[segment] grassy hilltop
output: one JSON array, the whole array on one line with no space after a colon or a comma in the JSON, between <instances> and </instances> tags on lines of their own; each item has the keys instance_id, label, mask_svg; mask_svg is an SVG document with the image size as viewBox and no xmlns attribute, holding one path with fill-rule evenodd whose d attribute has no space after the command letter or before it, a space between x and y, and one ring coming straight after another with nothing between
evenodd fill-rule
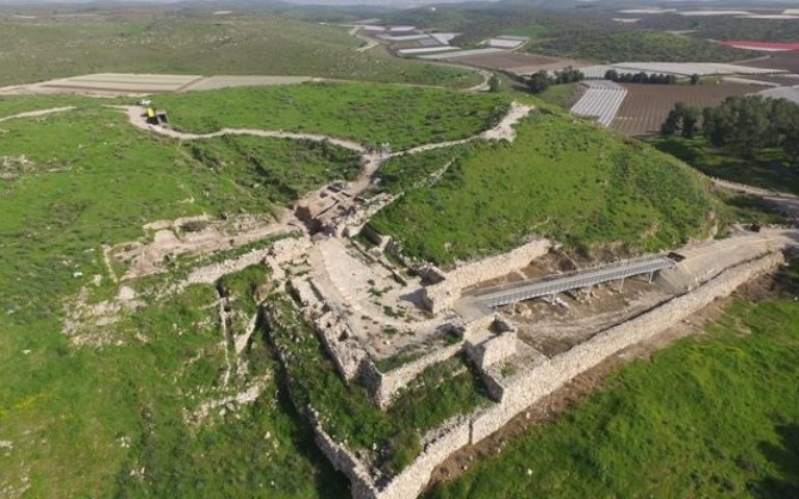
<instances>
[{"instance_id":1,"label":"grassy hilltop","mask_svg":"<svg viewBox=\"0 0 799 499\"><path fill-rule=\"evenodd\" d=\"M103 106L124 102L67 97L12 97L0 99L0 116L75 104L72 112L0 122L0 283L0 491L26 489L35 497L245 497L322 499L348 497L347 481L324 460L291 402L308 400L343 416L344 425L329 430L368 450L375 441L392 449L384 466L400 469L418 449L418 434L459 412L485 403L480 381L457 360L444 367L458 376L443 382L446 372L428 371L419 386L407 391L392 413L378 413L356 389L344 385L308 328L300 323L281 332L281 346L297 355L293 371L283 373L261 329L233 369L220 316L220 295L229 297L233 327L242 330L274 285L262 267L245 269L211 284L191 286L179 292L168 288L195 266L217 262L242 250L173 259L166 273L124 283L136 292L141 308L116 311L116 322L79 325L69 313L79 301L89 308L118 293L122 284L110 278L126 270L116 265L109 274L102 248L132 241L150 243L154 235L141 227L152 221L204 214L221 218L250 213L267 221L277 209L330 182L355 178L360 170L359 157L349 150L326 143L247 137L230 137L182 142L135 129L121 111ZM377 217L375 226L399 238L408 253L442 263L509 249L532 233L547 235L574 248L640 250L664 248L707 232L724 210L700 178L681 163L574 118L538 110L521 125L515 144L478 143L391 160L379 173L381 189L408 194ZM509 96L475 95L429 88L359 83L230 90L153 97L157 104L167 107L174 124L185 131L210 132L226 127L272 128L333 135L368 144L389 140L395 150L426 143L472 136L492 126L509 104ZM64 51L64 61L47 54L54 66L19 59L22 75L84 71L120 52L97 41L118 36L113 25L101 28L88 49L89 29ZM127 37L132 53L119 59L119 70L196 69L189 46L142 61L143 54L159 52L156 34L168 30L155 24ZM256 384L264 389L257 401L232 410L224 403L208 407L205 402L225 399ZM403 73L405 81L424 80L431 69L411 70L385 62L399 73L373 73L374 80ZM261 45L230 41L235 51L253 50L254 58L277 58ZM75 26L54 25L49 43L61 43ZM430 174L451 163L442 180L425 185ZM223 65L227 60L210 45L208 60ZM98 59L76 57L83 50L98 50ZM21 57L23 46L12 44L8 57ZM193 36L210 33L198 20ZM78 326L78 337L65 335L66 326ZM325 27L333 39L347 34ZM245 29L242 40L260 39ZM236 41L233 27L219 21ZM23 28L42 34L42 25ZM95 344L81 347L75 337ZM378 59L363 64L382 68ZM764 310L779 317L781 308Z\"/></svg>"},{"instance_id":2,"label":"grassy hilltop","mask_svg":"<svg viewBox=\"0 0 799 499\"><path fill-rule=\"evenodd\" d=\"M544 112L535 112L519 127L517 140L512 144L478 144L465 147L456 152L437 151L430 153L428 169L454 161L439 182L410 192L376 216L371 222L378 231L395 237L409 256L424 258L442 264L506 251L518 245L531 234L546 235L575 249L596 250L604 247L632 251L650 251L673 247L708 233L718 208L705 183L688 167L655 150L627 142L583 121ZM393 169L402 169L401 159L386 169L389 184L399 177Z\"/></svg>"},{"instance_id":3,"label":"grassy hilltop","mask_svg":"<svg viewBox=\"0 0 799 499\"><path fill-rule=\"evenodd\" d=\"M346 481L322 458L280 386L274 353L262 343L244 360L246 375L234 375L226 388L219 381L226 367L217 307L217 286L194 286L179 294L157 295L156 291L185 274L184 259L177 259L173 272L127 283L137 291L145 306L135 311L121 311L118 323L88 327L89 337L103 338L104 348L76 347L62 331L68 320L66 313L85 287L89 305L116 294L120 286L109 279L102 256L103 246L151 238L141 228L148 222L206 213L217 217L250 212L268 218L275 209L330 181L354 178L361 169L355 153L329 144L249 137L228 137L182 143L134 129L122 112L104 107L108 101L70 97L11 97L0 99L0 116L75 104L75 111L36 118L14 119L0 123L0 191L0 247L4 256L0 265L0 379L0 440L13 442L13 450L0 450L0 489L24 487L24 476L39 497L82 496L147 497L346 497ZM212 119L211 126L284 127L368 140L370 130L380 130L388 115L393 117L392 140L403 147L441 138L471 136L492 125L502 100L439 90L363 84L342 84L212 92L163 98L176 122ZM269 288L269 278L258 269L226 277L219 285L229 290L234 309L246 315L255 312L254 291ZM223 416L217 407L198 425L186 416L201 410L201 401L230 396L256 380L264 385L264 395L254 404ZM392 97L404 99L403 114L392 113ZM226 115L215 112L213 102L229 102ZM302 116L283 103L284 99L302 104ZM342 125L346 116L353 116L351 130ZM268 114L249 102L275 108ZM211 103L205 114L196 108L203 102ZM95 275L105 276L99 284L92 283Z\"/></svg>"}]
</instances>

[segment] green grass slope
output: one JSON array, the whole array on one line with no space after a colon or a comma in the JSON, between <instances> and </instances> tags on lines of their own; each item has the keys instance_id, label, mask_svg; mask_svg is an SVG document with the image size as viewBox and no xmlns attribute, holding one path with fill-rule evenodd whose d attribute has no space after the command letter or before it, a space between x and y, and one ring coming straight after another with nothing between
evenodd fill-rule
<instances>
[{"instance_id":1,"label":"green grass slope","mask_svg":"<svg viewBox=\"0 0 799 499\"><path fill-rule=\"evenodd\" d=\"M92 73L126 72L214 75L219 74L298 75L345 79L439 85L464 88L479 83L480 77L469 71L397 59L383 51L355 52L361 41L351 36L342 28L302 22L268 14L253 14L232 16L186 15L163 13L133 13L125 17L112 17L102 20L64 17L31 21L7 18L0 23L0 61L7 70L0 73L0 86Z\"/></svg>"},{"instance_id":2,"label":"green grass slope","mask_svg":"<svg viewBox=\"0 0 799 499\"><path fill-rule=\"evenodd\" d=\"M606 131L579 120L537 111L519 126L517 141L512 144L480 144L462 148L458 158L438 182L431 186L411 191L370 221L379 232L394 236L409 256L424 258L440 264L506 251L518 245L531 234L546 235L573 248L597 249L603 247L620 248L626 252L659 250L686 242L689 238L707 233L716 205L707 192L707 186L692 170L670 157L640 145L625 142ZM434 158L443 166L447 157ZM399 163L389 168L403 167Z\"/></svg>"},{"instance_id":3,"label":"green grass slope","mask_svg":"<svg viewBox=\"0 0 799 499\"><path fill-rule=\"evenodd\" d=\"M645 361L637 361L605 382L606 387L557 420L535 428L510 443L501 455L478 464L467 473L428 496L437 499L467 499L525 497L581 498L586 497L730 497L777 498L796 497L799 492L799 394L796 380L799 375L799 304L791 298L754 304L739 300L718 323L709 326L707 336L685 340ZM799 274L793 266L794 294L799 284Z\"/></svg>"},{"instance_id":4,"label":"green grass slope","mask_svg":"<svg viewBox=\"0 0 799 499\"><path fill-rule=\"evenodd\" d=\"M85 286L91 303L117 292L117 286L106 278L99 287L91 283L95 274L106 275L101 246L143 239L142 225L150 221L202 214L262 213L326 182L353 176L354 154L334 146L272 139L236 138L184 143L143 133L129 125L123 113L96 105L49 117L5 121L0 142L0 251L0 332L0 439L14 447L0 451L0 491L19 490L29 483L34 497L328 497L341 491L344 481L330 469L285 403L272 376L274 360L267 351L246 361L248 376L264 379L266 396L256 404L224 417L212 409L210 421L196 427L183 420L206 399L227 397L245 381L234 379L226 390L219 381L226 366L214 286L199 286L177 295L153 296L151 286L174 278L167 275L133 283L147 306L139 311L121 313L120 322L90 331L109 338L105 348L75 347L62 332L67 307ZM264 273L243 276L246 285L230 284L235 306L252 313L251 288L263 285Z\"/></svg>"},{"instance_id":5,"label":"green grass slope","mask_svg":"<svg viewBox=\"0 0 799 499\"><path fill-rule=\"evenodd\" d=\"M226 127L239 128L283 129L287 131L326 134L376 146L388 141L395 151L422 144L469 137L489 128L499 121L507 108L510 98L506 96L470 94L437 89L364 83L309 83L291 86L229 89L209 92L163 95L156 99L158 105L166 107L174 124L183 130L198 133L214 132Z\"/></svg>"}]
</instances>

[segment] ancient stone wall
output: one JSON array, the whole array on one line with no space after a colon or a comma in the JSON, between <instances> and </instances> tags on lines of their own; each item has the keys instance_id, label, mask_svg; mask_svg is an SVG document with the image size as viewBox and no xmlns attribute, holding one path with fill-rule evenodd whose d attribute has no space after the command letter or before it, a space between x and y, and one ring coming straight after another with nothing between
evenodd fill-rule
<instances>
[{"instance_id":1,"label":"ancient stone wall","mask_svg":"<svg viewBox=\"0 0 799 499\"><path fill-rule=\"evenodd\" d=\"M644 341L677 324L684 318L704 308L716 299L731 294L736 288L752 279L770 271L784 261L783 255L778 252L728 270L691 293L675 298L655 309L636 318L602 332L587 342L581 344L533 369L524 371L507 381L501 403L475 416L472 425L472 440L477 442L500 429L519 413L546 395L557 389L581 373L597 365L608 357L630 346Z\"/></svg>"},{"instance_id":2,"label":"ancient stone wall","mask_svg":"<svg viewBox=\"0 0 799 499\"><path fill-rule=\"evenodd\" d=\"M354 237L358 235L370 219L377 213L400 197L400 195L391 195L385 194L380 194L360 205L357 205L344 216L337 220L332 228L332 233L337 236Z\"/></svg>"},{"instance_id":3,"label":"ancient stone wall","mask_svg":"<svg viewBox=\"0 0 799 499\"><path fill-rule=\"evenodd\" d=\"M463 342L459 342L452 345L438 349L414 361L408 363L398 368L385 373L380 372L371 360L365 359L362 363L360 374L361 383L366 387L373 401L382 408L388 407L398 392L407 386L421 374L424 370L433 365L450 359L458 354L463 349Z\"/></svg>"},{"instance_id":4,"label":"ancient stone wall","mask_svg":"<svg viewBox=\"0 0 799 499\"><path fill-rule=\"evenodd\" d=\"M340 320L334 312L328 311L313 321L315 328L322 340L325 347L337 368L346 381L350 381L358 376L361 369L361 364L368 361L368 355L345 322Z\"/></svg>"},{"instance_id":5,"label":"ancient stone wall","mask_svg":"<svg viewBox=\"0 0 799 499\"><path fill-rule=\"evenodd\" d=\"M683 318L700 310L715 300L730 294L741 285L772 270L785 260L778 252L728 270L691 293L680 296L655 309L627 322L604 331L587 342L551 359L496 383L501 393L500 403L461 418L439 430L414 462L389 482L378 489L356 457L327 438L319 444L337 468L345 472L352 479L354 499L410 499L417 497L430 478L433 471L453 453L465 445L477 443L503 427L513 418L581 373L595 366L608 357L628 347L648 339L680 322Z\"/></svg>"},{"instance_id":6,"label":"ancient stone wall","mask_svg":"<svg viewBox=\"0 0 799 499\"><path fill-rule=\"evenodd\" d=\"M484 370L490 366L509 358L516 354L517 339L517 335L516 331L510 331L497 335L493 335L485 341L469 349L469 355L475 364L479 369Z\"/></svg>"},{"instance_id":7,"label":"ancient stone wall","mask_svg":"<svg viewBox=\"0 0 799 499\"><path fill-rule=\"evenodd\" d=\"M470 420L464 417L444 425L445 430L437 435L435 439L426 444L423 451L412 464L405 469L383 488L379 492L374 499L408 499L417 497L430 480L431 475L435 468L443 462L456 450L468 445L471 441Z\"/></svg>"},{"instance_id":8,"label":"ancient stone wall","mask_svg":"<svg viewBox=\"0 0 799 499\"><path fill-rule=\"evenodd\" d=\"M610 328L566 352L502 379L491 378L499 395L499 403L467 416L460 416L428 435L423 451L412 464L388 482L377 486L365 465L349 450L333 441L312 418L318 444L330 461L351 479L354 499L410 499L417 497L430 478L433 471L453 453L465 445L477 443L503 427L511 420L530 406L567 383L576 376L597 365L610 356L628 347L646 340L675 325L688 316L697 312L719 298L727 296L744 283L771 271L784 261L782 253L774 253L733 267L691 292L677 297L656 308L622 324ZM368 366L374 391L382 406L390 402L391 398L430 365L450 358L461 350L463 343L458 343L388 373L380 373L369 360L362 362L361 366ZM498 317L488 316L471 324L472 330L463 336L474 340L485 334L487 328L497 323ZM493 333L497 338L514 333L512 329L506 330L500 322Z\"/></svg>"},{"instance_id":9,"label":"ancient stone wall","mask_svg":"<svg viewBox=\"0 0 799 499\"><path fill-rule=\"evenodd\" d=\"M549 251L551 244L547 239L537 239L507 253L488 258L462 266L448 273L445 280L440 283L425 287L424 304L435 314L450 308L460 296L463 289L485 281L500 277L516 270L526 267L531 261L544 255Z\"/></svg>"},{"instance_id":10,"label":"ancient stone wall","mask_svg":"<svg viewBox=\"0 0 799 499\"><path fill-rule=\"evenodd\" d=\"M318 420L318 414L311 410L311 424L317 445L335 469L347 475L350 480L353 499L376 499L380 496L365 465L346 447L335 442L324 430Z\"/></svg>"}]
</instances>

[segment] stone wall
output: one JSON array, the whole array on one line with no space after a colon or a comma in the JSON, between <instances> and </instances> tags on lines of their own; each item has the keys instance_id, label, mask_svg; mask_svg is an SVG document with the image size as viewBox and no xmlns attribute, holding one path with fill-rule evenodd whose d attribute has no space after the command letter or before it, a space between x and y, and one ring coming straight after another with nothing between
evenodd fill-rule
<instances>
[{"instance_id":1,"label":"stone wall","mask_svg":"<svg viewBox=\"0 0 799 499\"><path fill-rule=\"evenodd\" d=\"M422 491L429 481L433 471L455 451L469 444L471 440L470 422L468 418L461 418L444 426L446 430L438 434L435 439L426 444L422 453L417 457L415 461L383 487L373 499L409 499L417 497Z\"/></svg>"},{"instance_id":2,"label":"stone wall","mask_svg":"<svg viewBox=\"0 0 799 499\"><path fill-rule=\"evenodd\" d=\"M630 346L644 341L677 324L684 318L700 310L719 298L727 296L741 285L772 270L785 260L779 252L728 270L691 293L677 297L655 309L636 318L602 332L587 342L583 343L537 367L520 373L509 380L505 385L501 403L476 415L472 423L472 442L478 442L501 428L522 411L537 401L562 386L581 373L597 365L610 356Z\"/></svg>"},{"instance_id":3,"label":"stone wall","mask_svg":"<svg viewBox=\"0 0 799 499\"><path fill-rule=\"evenodd\" d=\"M538 239L504 254L487 258L458 268L448 273L445 280L440 283L425 287L424 303L434 314L451 308L455 301L461 297L462 290L481 282L497 278L519 269L526 267L533 260L546 254L551 247L551 243L545 239Z\"/></svg>"},{"instance_id":4,"label":"stone wall","mask_svg":"<svg viewBox=\"0 0 799 499\"><path fill-rule=\"evenodd\" d=\"M325 347L337 368L346 381L351 381L359 375L362 363L368 362L368 355L345 322L340 320L338 316L331 310L313 320L315 329L319 334Z\"/></svg>"},{"instance_id":5,"label":"stone wall","mask_svg":"<svg viewBox=\"0 0 799 499\"><path fill-rule=\"evenodd\" d=\"M407 386L421 374L424 370L433 365L450 359L458 354L463 349L463 342L459 341L458 343L439 349L389 372L382 373L370 359L363 359L360 374L361 382L366 388L374 402L382 408L388 407L398 392Z\"/></svg>"},{"instance_id":6,"label":"stone wall","mask_svg":"<svg viewBox=\"0 0 799 499\"><path fill-rule=\"evenodd\" d=\"M512 419L545 396L556 390L581 373L597 365L610 356L628 347L646 340L675 325L688 316L700 310L719 298L727 296L744 283L771 271L784 261L782 254L776 253L748 262L727 270L714 279L692 292L673 299L655 309L625 323L611 328L597 335L590 340L562 354L496 383L501 395L499 403L445 425L425 446L424 450L412 464L386 484L376 487L363 466L353 455L330 440L321 438L320 446L334 465L349 476L352 482L354 499L410 499L417 497L429 480L433 471L453 453L465 445L477 443L503 427Z\"/></svg>"},{"instance_id":7,"label":"stone wall","mask_svg":"<svg viewBox=\"0 0 799 499\"><path fill-rule=\"evenodd\" d=\"M512 357L516 353L517 337L516 331L509 331L498 335L493 335L485 341L472 347L468 351L471 359L480 370L484 370L492 365Z\"/></svg>"},{"instance_id":8,"label":"stone wall","mask_svg":"<svg viewBox=\"0 0 799 499\"><path fill-rule=\"evenodd\" d=\"M391 195L384 193L376 196L361 205L357 205L344 216L339 219L332 228L332 233L337 236L356 237L371 218L377 213L400 197L400 195Z\"/></svg>"},{"instance_id":9,"label":"stone wall","mask_svg":"<svg viewBox=\"0 0 799 499\"><path fill-rule=\"evenodd\" d=\"M310 413L311 424L317 445L334 468L348 476L350 480L353 499L376 499L380 496L365 465L346 447L335 442L325 431L318 420L318 414L311 408Z\"/></svg>"}]
</instances>

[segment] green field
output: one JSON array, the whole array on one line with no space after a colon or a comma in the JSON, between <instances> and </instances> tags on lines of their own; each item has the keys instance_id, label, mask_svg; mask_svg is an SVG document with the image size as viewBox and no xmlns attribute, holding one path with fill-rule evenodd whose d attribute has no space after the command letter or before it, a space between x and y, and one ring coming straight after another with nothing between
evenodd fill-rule
<instances>
[{"instance_id":1,"label":"green field","mask_svg":"<svg viewBox=\"0 0 799 499\"><path fill-rule=\"evenodd\" d=\"M368 81L397 82L465 88L478 84L481 78L472 71L434 66L395 58L384 51L355 52L361 42L340 28L304 22L269 14L242 14L223 17L199 14L184 14L153 10L123 14L100 12L83 16L53 17L36 11L37 20L8 19L0 22L0 46L4 47L0 60L4 67L14 69L0 73L0 86L48 80L55 78L93 73L122 72L212 75L216 74L297 75Z\"/></svg>"},{"instance_id":2,"label":"green field","mask_svg":"<svg viewBox=\"0 0 799 499\"><path fill-rule=\"evenodd\" d=\"M470 94L428 88L352 83L343 84L325 83L312 83L294 86L230 89L211 92L164 95L157 98L158 105L167 107L175 125L182 130L198 133L215 132L225 127L244 128L281 129L295 132L320 133L353 140L363 144L377 146L388 141L395 151L417 145L469 137L493 126L504 114L510 100L507 96Z\"/></svg>"},{"instance_id":3,"label":"green field","mask_svg":"<svg viewBox=\"0 0 799 499\"><path fill-rule=\"evenodd\" d=\"M684 340L646 361L637 361L604 382L604 388L552 422L537 426L510 442L500 456L489 458L427 497L438 499L466 499L528 497L737 497L776 498L796 497L799 492L799 391L796 381L799 376L799 304L795 301L799 286L799 268L792 267L792 292L785 297L755 304L739 299L718 322L709 326L707 335Z\"/></svg>"},{"instance_id":4,"label":"green field","mask_svg":"<svg viewBox=\"0 0 799 499\"><path fill-rule=\"evenodd\" d=\"M411 192L379 213L371 222L378 231L394 236L407 255L443 264L509 250L532 234L546 235L573 248L595 253L604 246L629 252L656 250L676 246L707 231L712 213L720 208L707 192L708 186L685 165L642 145L626 143L602 130L579 121L539 111L521 124L514 144L475 144L454 162L437 184ZM444 164L445 156L437 161Z\"/></svg>"}]
</instances>

